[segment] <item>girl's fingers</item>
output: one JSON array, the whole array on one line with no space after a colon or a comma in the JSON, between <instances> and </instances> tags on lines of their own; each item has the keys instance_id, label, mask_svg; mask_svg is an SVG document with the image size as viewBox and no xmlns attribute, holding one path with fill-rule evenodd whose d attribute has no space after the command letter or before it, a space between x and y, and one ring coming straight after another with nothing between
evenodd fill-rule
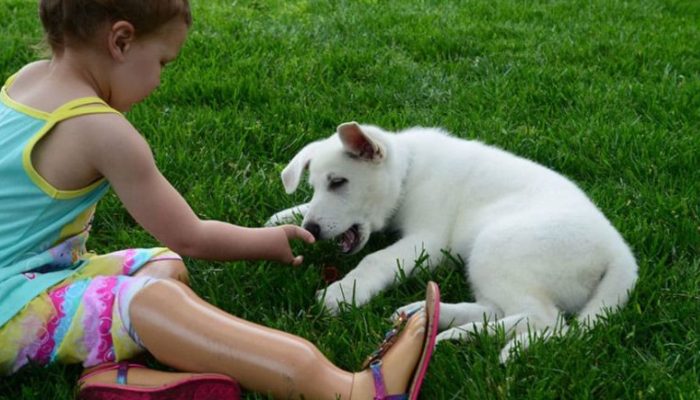
<instances>
[{"instance_id":1,"label":"girl's fingers","mask_svg":"<svg viewBox=\"0 0 700 400\"><path fill-rule=\"evenodd\" d=\"M299 237L305 242L309 244L311 244L315 242L315 237L308 231L302 228L298 227L299 231Z\"/></svg>"},{"instance_id":2,"label":"girl's fingers","mask_svg":"<svg viewBox=\"0 0 700 400\"><path fill-rule=\"evenodd\" d=\"M284 225L282 227L286 234L289 239L300 239L309 244L316 242L314 236L308 231L298 226L292 225Z\"/></svg>"},{"instance_id":3,"label":"girl's fingers","mask_svg":"<svg viewBox=\"0 0 700 400\"><path fill-rule=\"evenodd\" d=\"M303 262L303 257L304 256L300 255L295 257L294 258L292 262L292 266L296 267L297 266L301 265Z\"/></svg>"}]
</instances>

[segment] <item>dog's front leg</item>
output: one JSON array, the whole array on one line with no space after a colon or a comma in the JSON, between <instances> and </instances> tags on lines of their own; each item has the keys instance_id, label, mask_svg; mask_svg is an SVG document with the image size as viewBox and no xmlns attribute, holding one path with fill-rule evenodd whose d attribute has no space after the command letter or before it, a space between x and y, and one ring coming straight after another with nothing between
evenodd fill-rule
<instances>
[{"instance_id":1,"label":"dog's front leg","mask_svg":"<svg viewBox=\"0 0 700 400\"><path fill-rule=\"evenodd\" d=\"M327 310L333 314L340 312L341 304L347 303L359 306L366 304L371 298L393 284L401 269L405 275L410 275L415 266L415 260L420 258L425 252L429 257L428 264L435 264L431 257L440 257L440 245L437 240L426 241L424 236L419 237L405 237L391 246L366 256L360 263L341 280L334 283L317 293L318 299L322 301Z\"/></svg>"},{"instance_id":2,"label":"dog's front leg","mask_svg":"<svg viewBox=\"0 0 700 400\"><path fill-rule=\"evenodd\" d=\"M271 217L268 220L265 224L266 227L288 224L296 224L298 219L302 219L308 211L309 207L309 203L305 203L284 210L276 213Z\"/></svg>"}]
</instances>

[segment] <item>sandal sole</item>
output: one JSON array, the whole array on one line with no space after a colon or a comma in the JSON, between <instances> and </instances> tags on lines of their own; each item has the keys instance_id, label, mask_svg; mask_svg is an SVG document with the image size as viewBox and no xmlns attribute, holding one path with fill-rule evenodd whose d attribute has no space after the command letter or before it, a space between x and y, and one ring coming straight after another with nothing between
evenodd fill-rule
<instances>
[{"instance_id":1,"label":"sandal sole","mask_svg":"<svg viewBox=\"0 0 700 400\"><path fill-rule=\"evenodd\" d=\"M440 291L438 285L434 282L430 281L427 286L426 293L426 314L427 322L426 337L420 360L410 386L408 400L416 400L425 377L427 369L431 359L435 346L440 310Z\"/></svg>"},{"instance_id":2,"label":"sandal sole","mask_svg":"<svg viewBox=\"0 0 700 400\"><path fill-rule=\"evenodd\" d=\"M151 388L138 388L120 385L107 385L97 384L83 387L78 394L78 399L83 400L225 400L237 400L241 398L241 390L236 382L224 376L205 376L174 383L163 387Z\"/></svg>"}]
</instances>

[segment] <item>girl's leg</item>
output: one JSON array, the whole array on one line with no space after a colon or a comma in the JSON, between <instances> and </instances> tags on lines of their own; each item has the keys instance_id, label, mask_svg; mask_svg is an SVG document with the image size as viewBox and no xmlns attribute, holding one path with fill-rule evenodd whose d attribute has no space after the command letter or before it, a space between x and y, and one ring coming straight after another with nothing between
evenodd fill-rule
<instances>
[{"instance_id":1,"label":"girl's leg","mask_svg":"<svg viewBox=\"0 0 700 400\"><path fill-rule=\"evenodd\" d=\"M161 280L142 289L134 296L129 309L132 327L139 336L146 349L160 361L182 371L223 373L239 381L244 388L261 393L269 393L278 398L337 399L370 399L374 393L371 373L367 370L355 374L339 369L324 357L314 345L302 338L261 326L230 315L200 299L185 284L172 280ZM388 394L405 393L423 347L426 320L424 314L420 313L410 319L397 342L383 358L383 368Z\"/></svg>"},{"instance_id":2,"label":"girl's leg","mask_svg":"<svg viewBox=\"0 0 700 400\"><path fill-rule=\"evenodd\" d=\"M161 260L157 259L150 261L141 268L134 276L147 276L164 279L165 278L177 280L189 286L189 274L186 266L181 259L173 258L166 258Z\"/></svg>"}]
</instances>

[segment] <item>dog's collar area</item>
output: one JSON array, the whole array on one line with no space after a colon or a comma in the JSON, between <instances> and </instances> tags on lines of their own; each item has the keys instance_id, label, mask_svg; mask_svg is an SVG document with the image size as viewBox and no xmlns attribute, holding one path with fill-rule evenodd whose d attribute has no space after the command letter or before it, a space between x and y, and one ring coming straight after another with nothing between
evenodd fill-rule
<instances>
[{"instance_id":1,"label":"dog's collar area","mask_svg":"<svg viewBox=\"0 0 700 400\"><path fill-rule=\"evenodd\" d=\"M403 175L400 182L399 194L396 206L393 208L394 212L390 219L392 219L396 212L397 209L398 211L401 207L406 194L406 183L408 179L408 176L413 164L414 152L411 150L407 150L406 163L404 167Z\"/></svg>"}]
</instances>

